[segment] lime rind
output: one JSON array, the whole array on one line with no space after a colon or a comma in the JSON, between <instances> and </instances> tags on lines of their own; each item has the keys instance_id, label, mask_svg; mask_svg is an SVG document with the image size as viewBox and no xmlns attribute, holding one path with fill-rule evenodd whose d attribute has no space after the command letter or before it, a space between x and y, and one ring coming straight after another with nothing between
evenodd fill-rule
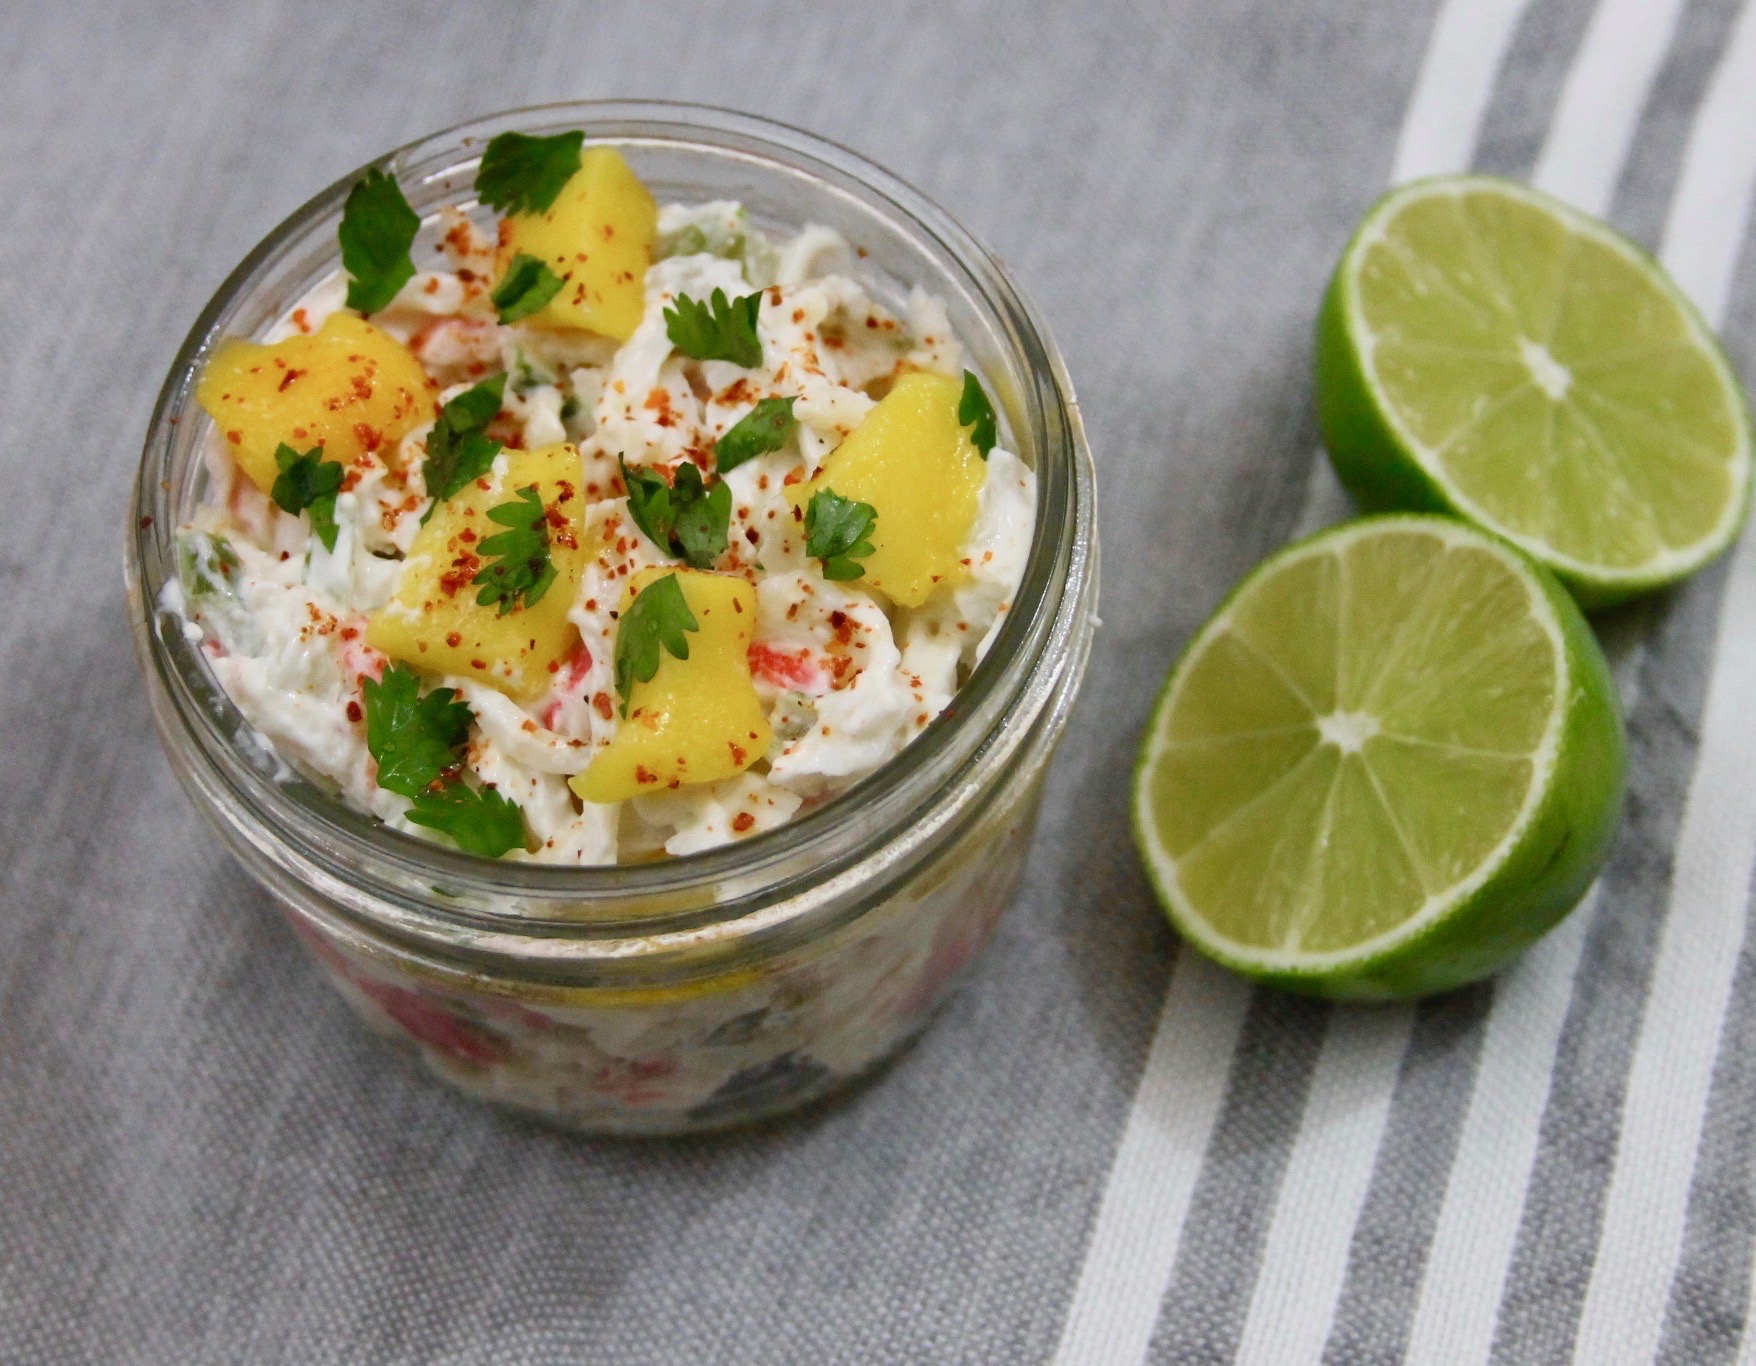
<instances>
[{"instance_id":1,"label":"lime rind","mask_svg":"<svg viewBox=\"0 0 1756 1366\"><path fill-rule=\"evenodd\" d=\"M1447 989L1487 974L1550 928L1576 904L1606 854L1620 799L1627 756L1606 665L1577 608L1551 576L1508 543L1450 518L1399 513L1363 518L1317 534L1277 552L1239 584L1188 644L1161 691L1135 766L1131 807L1136 839L1158 898L1180 933L1207 956L1250 977L1308 993L1347 999L1399 999ZM1389 929L1344 949L1317 952L1257 947L1223 935L1197 909L1179 881L1176 857L1165 847L1154 812L1152 777L1172 742L1171 725L1189 668L1233 622L1236 611L1257 584L1315 554L1338 554L1358 538L1411 530L1430 535L1444 546L1487 550L1526 588L1531 616L1553 649L1556 671L1553 705L1530 757L1532 772L1519 810L1496 845L1464 877L1428 893L1422 909Z\"/></svg>"},{"instance_id":2,"label":"lime rind","mask_svg":"<svg viewBox=\"0 0 1756 1366\"><path fill-rule=\"evenodd\" d=\"M1480 176L1453 176L1414 181L1384 196L1366 215L1346 247L1325 298L1319 321L1318 376L1319 414L1331 457L1344 484L1367 510L1419 510L1456 513L1504 537L1555 572L1586 607L1607 605L1685 578L1730 547L1746 518L1751 499L1752 438L1750 413L1734 371L1699 311L1669 280L1661 265L1636 243L1593 218L1541 192L1515 182ZM1726 402L1735 442L1729 451L1703 453L1729 475L1731 488L1712 527L1687 545L1662 547L1632 568L1596 563L1568 554L1528 528L1511 526L1459 486L1436 448L1411 427L1401 407L1387 392L1373 360L1379 341L1366 327L1359 278L1372 248L1387 241L1387 225L1412 203L1438 195L1463 196L1481 193L1503 196L1555 218L1568 230L1616 254L1672 304L1684 328L1681 340L1708 365ZM1503 300L1504 310L1516 311L1515 303Z\"/></svg>"}]
</instances>

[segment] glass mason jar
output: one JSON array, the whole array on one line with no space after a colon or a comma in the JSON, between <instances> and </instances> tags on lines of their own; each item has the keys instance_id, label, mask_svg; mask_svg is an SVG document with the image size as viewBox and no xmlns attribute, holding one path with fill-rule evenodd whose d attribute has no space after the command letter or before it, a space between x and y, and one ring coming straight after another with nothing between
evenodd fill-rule
<instances>
[{"instance_id":1,"label":"glass mason jar","mask_svg":"<svg viewBox=\"0 0 1756 1366\"><path fill-rule=\"evenodd\" d=\"M1070 383L1046 329L999 262L944 212L885 171L841 148L767 120L687 105L585 102L511 111L433 135L374 162L396 176L425 225L416 252L432 251L437 210L472 202L475 164L487 139L509 129L541 134L583 127L588 143L616 145L660 202L738 199L770 231L825 223L858 247L868 288L897 306L915 284L939 296L996 401L1006 441L1038 474L1034 544L1008 622L948 709L890 763L843 795L777 829L707 852L657 862L585 868L483 859L386 828L280 762L219 686L177 612L175 532L204 492L204 418L193 387L222 335L259 336L338 263L336 229L353 174L322 192L275 229L224 283L191 330L163 386L146 440L127 536L126 570L133 628L158 728L175 771L204 817L274 899L334 984L372 1027L408 1045L438 1074L470 1094L588 1132L679 1133L741 1123L797 1107L873 1069L921 1029L1004 910L1027 854L1043 772L1079 687L1094 630L1098 572L1092 465Z\"/></svg>"}]
</instances>

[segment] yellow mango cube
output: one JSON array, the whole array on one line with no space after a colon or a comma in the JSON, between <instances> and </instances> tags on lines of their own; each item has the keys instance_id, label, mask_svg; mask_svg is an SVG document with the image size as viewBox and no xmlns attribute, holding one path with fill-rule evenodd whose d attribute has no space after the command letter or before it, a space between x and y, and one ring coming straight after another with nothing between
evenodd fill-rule
<instances>
[{"instance_id":1,"label":"yellow mango cube","mask_svg":"<svg viewBox=\"0 0 1756 1366\"><path fill-rule=\"evenodd\" d=\"M369 616L366 642L390 657L430 673L455 675L483 682L519 698L540 694L578 643L577 628L567 619L592 548L585 543L581 459L574 445L556 444L532 450L502 452L505 473L485 475L440 504L415 538L391 601ZM549 554L557 575L536 603L501 614L498 605L477 603L479 588L470 582L485 563L477 548L482 540L507 529L487 516L489 509L513 500L520 489L535 485L546 510Z\"/></svg>"},{"instance_id":2,"label":"yellow mango cube","mask_svg":"<svg viewBox=\"0 0 1756 1366\"><path fill-rule=\"evenodd\" d=\"M939 587L967 577L964 549L977 515L987 465L958 417L962 383L938 374L919 372L903 376L860 424L829 456L813 478L795 485L787 493L802 518L816 492L826 488L845 499L866 503L876 509L877 519L868 537L874 552L856 561L866 569L859 585L877 589L900 606L917 607Z\"/></svg>"},{"instance_id":3,"label":"yellow mango cube","mask_svg":"<svg viewBox=\"0 0 1756 1366\"><path fill-rule=\"evenodd\" d=\"M568 780L574 792L587 802L612 803L693 783L710 782L734 776L765 755L773 734L761 710L748 662L757 608L755 590L741 577L658 565L632 577L621 606L624 614L641 589L673 573L699 629L687 634L689 657L681 660L662 648L657 670L651 681L633 683L627 712L610 741L585 771Z\"/></svg>"},{"instance_id":4,"label":"yellow mango cube","mask_svg":"<svg viewBox=\"0 0 1756 1366\"><path fill-rule=\"evenodd\" d=\"M564 281L561 291L528 320L540 326L581 328L625 342L641 321L645 306L645 274L652 262L657 233L657 204L620 154L610 147L591 147L582 153L580 166L545 213L513 213L502 219L496 270L503 276L514 256L523 253L539 259Z\"/></svg>"},{"instance_id":5,"label":"yellow mango cube","mask_svg":"<svg viewBox=\"0 0 1756 1366\"><path fill-rule=\"evenodd\" d=\"M324 459L348 466L363 454L394 455L397 444L413 428L436 417L437 388L410 351L389 334L353 314L341 311L328 317L315 333L292 336L268 345L237 339L221 341L197 385L197 400L214 421L237 464L260 489L269 493L279 472L274 453L282 442L302 453L320 445Z\"/></svg>"}]
</instances>

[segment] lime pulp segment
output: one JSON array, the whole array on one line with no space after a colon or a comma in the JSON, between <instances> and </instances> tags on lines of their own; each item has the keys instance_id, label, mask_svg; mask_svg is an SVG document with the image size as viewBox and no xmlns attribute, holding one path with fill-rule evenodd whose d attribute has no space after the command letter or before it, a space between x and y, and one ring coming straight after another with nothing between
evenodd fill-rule
<instances>
[{"instance_id":1,"label":"lime pulp segment","mask_svg":"<svg viewBox=\"0 0 1756 1366\"><path fill-rule=\"evenodd\" d=\"M1684 576L1728 545L1742 519L1749 486L1750 426L1735 378L1709 330L1654 260L1612 229L1535 190L1482 176L1416 182L1389 195L1367 215L1339 266L1320 336L1320 398L1329 443L1343 478L1368 507L1421 506L1453 510L1506 536L1567 578L1590 601L1612 598Z\"/></svg>"}]
</instances>

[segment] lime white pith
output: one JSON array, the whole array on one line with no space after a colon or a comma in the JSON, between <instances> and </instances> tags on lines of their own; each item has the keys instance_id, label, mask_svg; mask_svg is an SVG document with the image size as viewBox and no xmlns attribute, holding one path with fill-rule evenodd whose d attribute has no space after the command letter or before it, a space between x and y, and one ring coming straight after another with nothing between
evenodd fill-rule
<instances>
[{"instance_id":1,"label":"lime white pith","mask_svg":"<svg viewBox=\"0 0 1756 1366\"><path fill-rule=\"evenodd\" d=\"M1134 822L1147 866L1179 929L1212 956L1248 972L1320 977L1385 957L1465 904L1507 864L1551 786L1576 681L1556 608L1519 554L1459 524L1421 518L1370 518L1285 550L1257 570L1192 640L1158 703L1135 773ZM1451 820L1434 820L1434 802L1409 799L1422 791L1456 797ZM1398 861L1419 879L1418 893L1393 874ZM1411 581L1394 581L1397 566L1418 568Z\"/></svg>"},{"instance_id":2,"label":"lime white pith","mask_svg":"<svg viewBox=\"0 0 1756 1366\"><path fill-rule=\"evenodd\" d=\"M1750 494L1751 434L1735 378L1705 323L1650 257L1612 229L1535 190L1493 178L1455 177L1411 184L1387 196L1367 215L1337 270L1334 324L1323 341L1350 348L1368 417L1333 417L1354 404L1350 395L1326 395L1325 430L1345 481L1370 506L1432 506L1373 467L1411 461L1449 508L1503 535L1563 576L1588 601L1609 601L1684 577L1725 549L1739 529ZM1384 426L1396 452L1353 451L1377 422Z\"/></svg>"}]
</instances>

